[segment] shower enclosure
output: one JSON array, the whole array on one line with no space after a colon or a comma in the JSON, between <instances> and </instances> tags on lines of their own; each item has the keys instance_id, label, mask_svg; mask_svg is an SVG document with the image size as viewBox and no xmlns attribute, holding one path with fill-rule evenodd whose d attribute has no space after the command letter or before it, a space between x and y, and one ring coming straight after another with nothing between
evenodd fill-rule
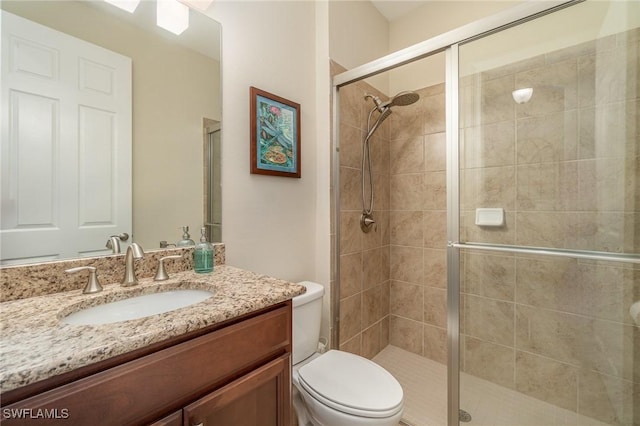
<instances>
[{"instance_id":1,"label":"shower enclosure","mask_svg":"<svg viewBox=\"0 0 640 426\"><path fill-rule=\"evenodd\" d=\"M458 425L462 408L471 414L473 424L508 425L640 425L640 6L634 2L588 1L582 2L530 2L350 70L334 70L334 204L333 345L373 359L395 374L406 389L405 422L414 425ZM373 168L358 157L366 132L363 122L372 102L363 98L369 92L385 101L364 79L435 55L446 55L446 82L428 87L402 87L420 94L419 102L395 110L370 139ZM360 232L360 178L372 169L376 195L377 232Z\"/></svg>"}]
</instances>

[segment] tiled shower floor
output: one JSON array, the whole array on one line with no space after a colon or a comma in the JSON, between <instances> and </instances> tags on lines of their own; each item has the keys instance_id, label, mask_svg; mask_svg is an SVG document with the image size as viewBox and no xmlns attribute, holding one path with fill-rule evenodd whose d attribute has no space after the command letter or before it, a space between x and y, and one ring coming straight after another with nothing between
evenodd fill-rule
<instances>
[{"instance_id":1,"label":"tiled shower floor","mask_svg":"<svg viewBox=\"0 0 640 426\"><path fill-rule=\"evenodd\" d=\"M606 424L527 396L512 390L466 374L461 372L461 408L471 414L472 420L468 423L460 423L460 425L483 426L607 426ZM411 426L446 426L447 390L446 366L394 346L388 346L372 359L386 369L401 383L405 396L405 407L402 422Z\"/></svg>"}]
</instances>

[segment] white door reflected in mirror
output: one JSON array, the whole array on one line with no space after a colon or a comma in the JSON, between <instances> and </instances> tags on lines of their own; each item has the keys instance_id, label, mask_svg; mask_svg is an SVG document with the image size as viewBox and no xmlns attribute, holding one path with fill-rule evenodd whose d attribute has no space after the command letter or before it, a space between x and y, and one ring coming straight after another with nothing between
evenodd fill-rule
<instances>
[{"instance_id":1,"label":"white door reflected in mirror","mask_svg":"<svg viewBox=\"0 0 640 426\"><path fill-rule=\"evenodd\" d=\"M7 108L2 108L2 212L0 223L1 264L21 263L72 257L84 257L111 253L104 245L111 235L132 232L131 201L132 94L131 59L127 57L12 14L2 10L2 62L10 65L2 67L2 98L8 100Z\"/></svg>"}]
</instances>

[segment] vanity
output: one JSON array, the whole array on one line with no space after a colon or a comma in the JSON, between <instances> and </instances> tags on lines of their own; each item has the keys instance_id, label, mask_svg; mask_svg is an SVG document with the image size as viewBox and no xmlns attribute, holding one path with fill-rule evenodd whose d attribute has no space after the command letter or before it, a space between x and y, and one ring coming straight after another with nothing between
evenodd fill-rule
<instances>
[{"instance_id":1,"label":"vanity","mask_svg":"<svg viewBox=\"0 0 640 426\"><path fill-rule=\"evenodd\" d=\"M290 378L292 326L292 297L305 292L302 286L224 265L217 265L211 274L196 274L191 271L173 272L168 280L156 283L152 278L142 278L137 286L124 288L117 284L107 285L101 293L83 295L80 289L5 302L0 305L2 336L0 351L1 424L156 425L244 425L290 425ZM71 312L115 300L177 289L205 290L214 294L206 300L175 310L142 318L108 324L86 325L66 324L63 318Z\"/></svg>"}]
</instances>

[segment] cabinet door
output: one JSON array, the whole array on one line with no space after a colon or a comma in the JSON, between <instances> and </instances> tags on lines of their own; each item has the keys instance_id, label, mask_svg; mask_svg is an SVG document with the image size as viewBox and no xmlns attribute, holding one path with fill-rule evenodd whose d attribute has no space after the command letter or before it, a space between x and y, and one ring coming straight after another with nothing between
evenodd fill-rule
<instances>
[{"instance_id":1,"label":"cabinet door","mask_svg":"<svg viewBox=\"0 0 640 426\"><path fill-rule=\"evenodd\" d=\"M216 425L225 426L231 425L238 426L289 426L290 420L291 385L290 378L290 355L287 354L259 368L184 408L183 417L185 426L212 426Z\"/></svg>"}]
</instances>

